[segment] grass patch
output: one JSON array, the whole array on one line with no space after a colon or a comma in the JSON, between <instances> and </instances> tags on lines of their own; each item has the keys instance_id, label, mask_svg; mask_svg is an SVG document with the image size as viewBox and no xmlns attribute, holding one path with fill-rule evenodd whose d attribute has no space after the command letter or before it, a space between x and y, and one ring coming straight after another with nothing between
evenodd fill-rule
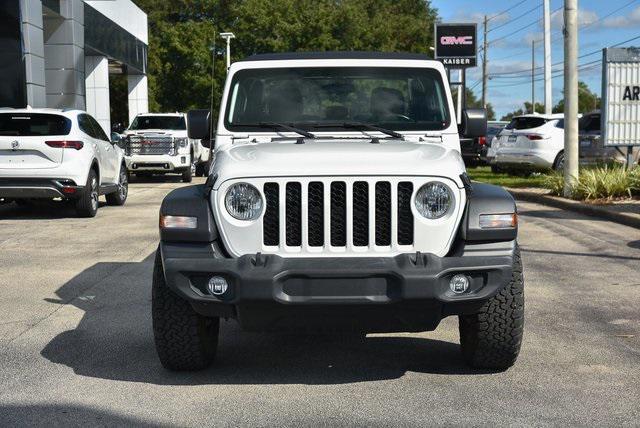
<instances>
[{"instance_id":1,"label":"grass patch","mask_svg":"<svg viewBox=\"0 0 640 428\"><path fill-rule=\"evenodd\" d=\"M581 169L578 180L572 191L572 198L579 200L610 200L624 198L628 198L640 195L640 168L628 169L619 166ZM546 187L550 189L552 194L558 195L562 195L564 184L564 177L558 173L547 175L545 182Z\"/></svg>"},{"instance_id":2,"label":"grass patch","mask_svg":"<svg viewBox=\"0 0 640 428\"><path fill-rule=\"evenodd\" d=\"M545 181L545 175L541 174L534 174L527 176L522 175L520 176L512 175L505 173L493 173L490 167L486 166L469 168L468 167L467 171L472 180L506 187L517 188L546 188Z\"/></svg>"}]
</instances>

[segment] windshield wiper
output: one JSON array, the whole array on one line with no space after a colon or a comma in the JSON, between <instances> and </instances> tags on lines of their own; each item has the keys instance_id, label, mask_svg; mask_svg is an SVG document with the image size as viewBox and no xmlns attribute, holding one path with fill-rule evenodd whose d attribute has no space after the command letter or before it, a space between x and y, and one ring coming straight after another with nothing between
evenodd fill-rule
<instances>
[{"instance_id":1,"label":"windshield wiper","mask_svg":"<svg viewBox=\"0 0 640 428\"><path fill-rule=\"evenodd\" d=\"M315 139L316 137L315 135L303 129L297 127L282 123L270 122L261 122L258 126L270 128L277 130L279 129L294 132L307 138ZM246 126L248 125L243 125Z\"/></svg>"},{"instance_id":2,"label":"windshield wiper","mask_svg":"<svg viewBox=\"0 0 640 428\"><path fill-rule=\"evenodd\" d=\"M359 122L339 122L335 123L325 122L326 123L318 122L312 123L303 123L299 125L309 126L315 128L330 128L339 127L347 129L355 129L361 131L367 130L372 131L380 132L392 137L402 139L405 137L403 135L395 131L373 125L365 123Z\"/></svg>"}]
</instances>

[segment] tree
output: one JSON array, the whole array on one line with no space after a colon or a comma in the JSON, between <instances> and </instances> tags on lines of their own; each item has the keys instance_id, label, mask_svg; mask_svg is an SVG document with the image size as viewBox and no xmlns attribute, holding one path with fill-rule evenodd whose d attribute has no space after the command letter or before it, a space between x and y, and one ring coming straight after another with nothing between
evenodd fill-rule
<instances>
[{"instance_id":1,"label":"tree","mask_svg":"<svg viewBox=\"0 0 640 428\"><path fill-rule=\"evenodd\" d=\"M215 41L219 52L223 53L223 41L217 36L221 31L233 31L237 37L232 43L232 59L236 60L257 53L292 51L361 50L386 51L401 51L427 53L433 44L433 25L438 16L429 0L174 0L170 2L153 0L134 0L149 16L149 108L154 111L172 111L208 107L211 102L212 47ZM219 104L226 73L223 56L217 56L213 81L214 111Z\"/></svg>"},{"instance_id":2,"label":"tree","mask_svg":"<svg viewBox=\"0 0 640 428\"><path fill-rule=\"evenodd\" d=\"M482 108L482 100L478 99L474 92L467 87L465 91L466 95L466 106L470 108ZM491 103L487 103L486 109L487 111L487 116L488 120L495 120L495 112L493 107ZM457 88L452 89L452 96L455 101L457 98Z\"/></svg>"},{"instance_id":3,"label":"tree","mask_svg":"<svg viewBox=\"0 0 640 428\"><path fill-rule=\"evenodd\" d=\"M599 96L595 93L591 92L588 86L585 82L579 81L578 84L578 111L582 113L586 113L600 108L601 100ZM564 97L553 108L553 113L564 113Z\"/></svg>"},{"instance_id":4,"label":"tree","mask_svg":"<svg viewBox=\"0 0 640 428\"><path fill-rule=\"evenodd\" d=\"M505 115L500 119L503 121L510 121L513 117L520 116L526 114L531 114L531 106L532 106L531 102L525 102L523 108L521 108ZM535 103L535 112L540 114L544 113L545 109L544 105L540 103Z\"/></svg>"}]
</instances>

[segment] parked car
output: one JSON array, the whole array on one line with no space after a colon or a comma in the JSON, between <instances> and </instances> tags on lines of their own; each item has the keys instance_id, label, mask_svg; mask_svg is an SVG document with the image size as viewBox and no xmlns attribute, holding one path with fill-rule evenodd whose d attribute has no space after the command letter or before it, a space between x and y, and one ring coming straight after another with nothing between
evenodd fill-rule
<instances>
[{"instance_id":1,"label":"parked car","mask_svg":"<svg viewBox=\"0 0 640 428\"><path fill-rule=\"evenodd\" d=\"M492 147L497 140L500 133L509 123L508 121L489 121L487 128L486 142L483 146L480 153L481 160L486 164L490 164L492 160L495 155L495 149Z\"/></svg>"},{"instance_id":2,"label":"parked car","mask_svg":"<svg viewBox=\"0 0 640 428\"><path fill-rule=\"evenodd\" d=\"M78 214L83 217L93 217L97 213L99 195L105 195L108 205L124 205L128 192L127 173L123 151L111 141L96 120L84 111L44 109L2 109L0 113L0 199L15 201L19 203L32 199L51 199L60 198L74 202Z\"/></svg>"},{"instance_id":3,"label":"parked car","mask_svg":"<svg viewBox=\"0 0 640 428\"><path fill-rule=\"evenodd\" d=\"M209 150L203 147L200 140L187 138L187 116L183 113L160 114L156 113L138 114L124 134L126 138L124 142L126 163L129 171L140 176L155 174L180 173L184 182L191 182L194 175L204 176L206 172L206 166L209 159Z\"/></svg>"},{"instance_id":4,"label":"parked car","mask_svg":"<svg viewBox=\"0 0 640 428\"><path fill-rule=\"evenodd\" d=\"M494 171L514 169L535 170L562 170L564 166L564 114L542 115L537 114L515 117L500 134L492 148L494 156L490 162ZM601 119L599 110L579 116L579 160L582 165L607 164L617 163L622 164L626 162L626 153L613 147L604 147L601 137ZM640 150L634 148L633 159L637 163L640 156Z\"/></svg>"},{"instance_id":5,"label":"parked car","mask_svg":"<svg viewBox=\"0 0 640 428\"><path fill-rule=\"evenodd\" d=\"M563 114L544 115L540 114L529 114L515 117L511 121L500 133L498 138L493 142L492 147L494 156L491 161L492 169L497 170L512 169L539 170L554 169L559 170L563 168L564 162L564 145Z\"/></svg>"},{"instance_id":6,"label":"parked car","mask_svg":"<svg viewBox=\"0 0 640 428\"><path fill-rule=\"evenodd\" d=\"M614 147L605 147L602 139L601 124L601 112L598 110L586 114L579 120L579 157L581 165L616 164L625 164L627 160L626 148L618 149ZM640 158L640 148L635 147L632 152L632 160L637 165Z\"/></svg>"},{"instance_id":7,"label":"parked car","mask_svg":"<svg viewBox=\"0 0 640 428\"><path fill-rule=\"evenodd\" d=\"M471 167L489 163L488 152L493 139L509 122L490 121L487 125L487 135L478 137L474 139L461 139L461 153L466 166Z\"/></svg>"},{"instance_id":8,"label":"parked car","mask_svg":"<svg viewBox=\"0 0 640 428\"><path fill-rule=\"evenodd\" d=\"M360 336L369 332L414 332L434 330L443 318L458 315L462 355L471 367L505 369L515 363L523 337L524 285L517 236L517 221L515 201L503 188L469 181L460 154L459 133L444 65L420 55L349 52L262 54L230 65L217 123L215 159L206 184L175 189L163 201L160 212L160 243L155 262L152 289L152 315L156 349L163 366L173 370L197 370L209 366L214 361L221 319L234 319L246 330L348 331ZM461 132L466 139L486 135L486 111L477 109L464 110ZM207 139L211 128L210 112L189 112L189 137Z\"/></svg>"}]
</instances>

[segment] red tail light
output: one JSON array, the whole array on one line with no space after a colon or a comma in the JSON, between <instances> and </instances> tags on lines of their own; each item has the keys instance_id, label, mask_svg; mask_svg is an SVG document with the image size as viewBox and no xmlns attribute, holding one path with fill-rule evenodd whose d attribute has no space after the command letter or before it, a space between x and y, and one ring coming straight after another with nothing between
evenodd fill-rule
<instances>
[{"instance_id":1,"label":"red tail light","mask_svg":"<svg viewBox=\"0 0 640 428\"><path fill-rule=\"evenodd\" d=\"M51 147L56 148L69 148L73 149L78 150L82 149L84 145L82 141L70 141L65 140L61 141L46 141L46 144Z\"/></svg>"},{"instance_id":2,"label":"red tail light","mask_svg":"<svg viewBox=\"0 0 640 428\"><path fill-rule=\"evenodd\" d=\"M530 140L534 141L535 140L542 140L543 138L544 137L540 135L536 135L532 134L533 135L527 135L526 137Z\"/></svg>"},{"instance_id":3,"label":"red tail light","mask_svg":"<svg viewBox=\"0 0 640 428\"><path fill-rule=\"evenodd\" d=\"M481 147L482 146L486 145L486 137L484 136L482 136L478 138L478 143Z\"/></svg>"}]
</instances>

